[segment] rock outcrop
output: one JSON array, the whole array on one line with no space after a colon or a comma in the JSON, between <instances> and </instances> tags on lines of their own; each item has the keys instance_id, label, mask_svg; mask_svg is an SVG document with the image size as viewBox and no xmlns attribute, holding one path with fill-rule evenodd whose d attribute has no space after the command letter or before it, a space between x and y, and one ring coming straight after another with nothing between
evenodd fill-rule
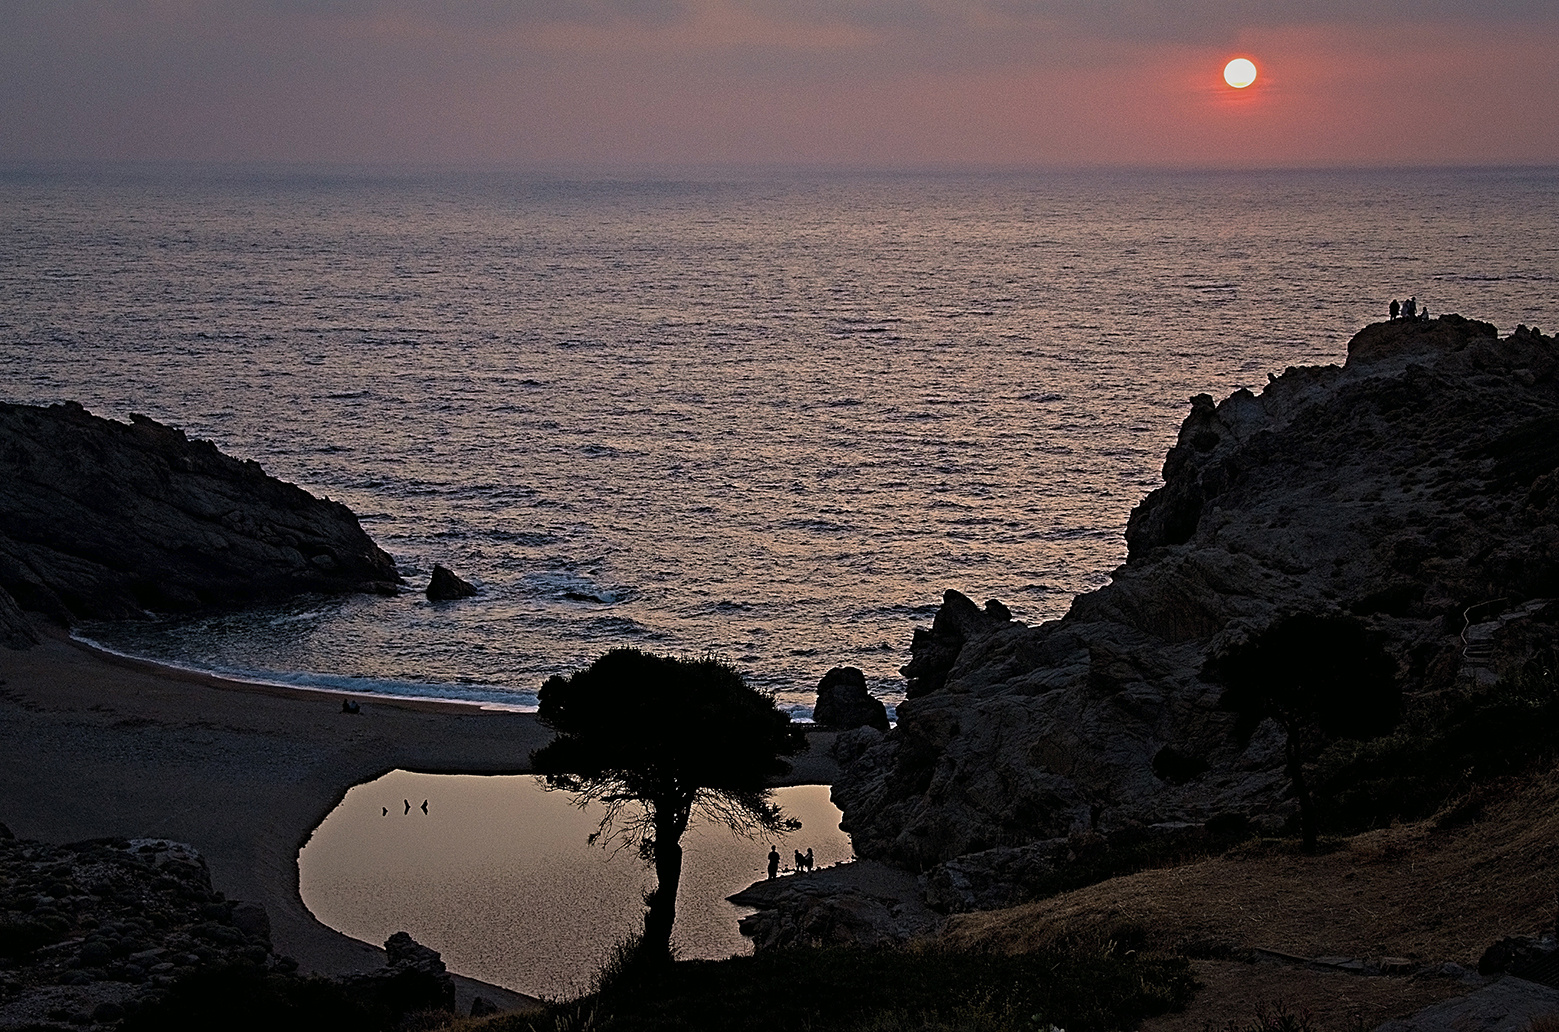
<instances>
[{"instance_id":1,"label":"rock outcrop","mask_svg":"<svg viewBox=\"0 0 1559 1032\"><path fill-rule=\"evenodd\" d=\"M846 730L866 726L887 732L889 723L884 702L869 695L863 671L854 667L837 667L825 674L818 686L812 719L818 724Z\"/></svg>"},{"instance_id":2,"label":"rock outcrop","mask_svg":"<svg viewBox=\"0 0 1559 1032\"><path fill-rule=\"evenodd\" d=\"M1004 897L1004 870L1049 870L1079 835L1130 836L1152 828L1252 826L1275 831L1295 815L1284 767L1282 732L1269 720L1248 740L1232 734L1234 715L1221 709L1216 660L1278 621L1301 612L1358 622L1385 644L1409 699L1447 687L1474 662L1507 673L1553 645L1556 608L1533 601L1559 596L1559 355L1553 339L1523 327L1503 339L1487 324L1449 316L1369 325L1350 342L1346 366L1291 368L1257 394L1241 389L1220 403L1198 395L1164 464L1164 484L1133 510L1126 532L1129 556L1106 587L1077 598L1064 618L1031 628L951 591L930 631L916 631L909 695L895 729L854 756L832 791L858 854L925 872L951 909ZM1468 624L1492 628L1475 656L1461 636Z\"/></svg>"},{"instance_id":3,"label":"rock outcrop","mask_svg":"<svg viewBox=\"0 0 1559 1032\"><path fill-rule=\"evenodd\" d=\"M760 881L727 898L735 905L754 908L755 912L739 920L739 929L759 951L804 946L895 946L933 933L941 927L945 918L925 905L917 878L896 868L871 861L838 864L816 872Z\"/></svg>"},{"instance_id":4,"label":"rock outcrop","mask_svg":"<svg viewBox=\"0 0 1559 1032\"><path fill-rule=\"evenodd\" d=\"M206 862L192 846L160 839L99 839L63 846L0 836L0 1029L111 1025L142 1011L146 1027L161 1027L157 1016L182 979L201 972L232 975L236 967L275 979L293 975L298 962L272 952L268 915L258 903L232 901L212 889ZM456 988L438 953L398 931L385 944L387 963L382 969L332 979L343 998L365 1009L394 1017L420 1011L454 1009Z\"/></svg>"},{"instance_id":5,"label":"rock outcrop","mask_svg":"<svg viewBox=\"0 0 1559 1032\"><path fill-rule=\"evenodd\" d=\"M0 976L0 1028L112 1022L159 998L181 974L243 962L290 972L297 964L272 955L264 909L253 903L235 903L212 891L205 860L190 846L158 839L103 839L63 846L6 838L0 842L0 950L6 969Z\"/></svg>"},{"instance_id":6,"label":"rock outcrop","mask_svg":"<svg viewBox=\"0 0 1559 1032\"><path fill-rule=\"evenodd\" d=\"M476 588L442 565L435 564L424 595L431 601L449 601L475 596L477 592Z\"/></svg>"},{"instance_id":7,"label":"rock outcrop","mask_svg":"<svg viewBox=\"0 0 1559 1032\"><path fill-rule=\"evenodd\" d=\"M400 579L389 556L372 543L348 508L266 475L256 463L227 457L209 442L189 439L180 431L137 414L128 425L92 416L75 403L43 408L0 403L0 581L0 595L9 595L18 606L64 624L80 619L114 619L258 602L308 592L392 591ZM0 597L0 632L8 642L19 639L6 601Z\"/></svg>"}]
</instances>

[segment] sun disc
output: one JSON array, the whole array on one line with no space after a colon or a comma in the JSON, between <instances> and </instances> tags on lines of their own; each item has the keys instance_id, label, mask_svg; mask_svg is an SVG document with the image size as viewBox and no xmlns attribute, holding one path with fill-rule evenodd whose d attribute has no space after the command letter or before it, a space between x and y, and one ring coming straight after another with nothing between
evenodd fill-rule
<instances>
[{"instance_id":1,"label":"sun disc","mask_svg":"<svg viewBox=\"0 0 1559 1032\"><path fill-rule=\"evenodd\" d=\"M1225 81L1233 88L1242 89L1252 84L1257 76L1257 69L1253 62L1245 58L1237 58L1228 62L1223 71Z\"/></svg>"}]
</instances>

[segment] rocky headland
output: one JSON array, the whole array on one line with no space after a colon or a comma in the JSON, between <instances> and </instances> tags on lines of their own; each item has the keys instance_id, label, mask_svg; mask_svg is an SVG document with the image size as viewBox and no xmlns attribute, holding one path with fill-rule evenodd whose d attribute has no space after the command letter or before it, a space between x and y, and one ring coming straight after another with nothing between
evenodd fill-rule
<instances>
[{"instance_id":1,"label":"rocky headland","mask_svg":"<svg viewBox=\"0 0 1559 1032\"><path fill-rule=\"evenodd\" d=\"M1297 807L1285 768L1284 731L1270 719L1243 737L1223 702L1218 662L1282 621L1303 614L1326 618L1321 627L1361 628L1389 658L1409 711L1455 685L1554 664L1559 590L1559 354L1553 339L1525 326L1502 338L1490 324L1448 316L1370 325L1351 340L1345 366L1290 368L1257 393L1242 389L1220 402L1198 395L1163 466L1164 483L1132 512L1126 531L1128 558L1104 588L1077 598L1064 618L1033 627L1013 620L999 602L982 607L950 591L932 627L915 635L908 693L893 731L854 730L833 795L859 855L921 873L927 900L943 911L985 909L1026 898L1067 866L1150 840L1191 848L1230 829L1278 832L1294 825ZM1314 640L1314 650L1341 649L1345 643Z\"/></svg>"},{"instance_id":2,"label":"rocky headland","mask_svg":"<svg viewBox=\"0 0 1559 1032\"><path fill-rule=\"evenodd\" d=\"M211 442L188 439L182 431L135 414L127 424L90 415L78 404L68 402L46 408L0 403L0 580L0 640L22 648L36 639L21 610L36 612L63 626L82 619L123 619L216 606L245 605L303 593L392 592L400 581L392 559L373 543L348 508L266 475L257 463L225 456Z\"/></svg>"}]
</instances>

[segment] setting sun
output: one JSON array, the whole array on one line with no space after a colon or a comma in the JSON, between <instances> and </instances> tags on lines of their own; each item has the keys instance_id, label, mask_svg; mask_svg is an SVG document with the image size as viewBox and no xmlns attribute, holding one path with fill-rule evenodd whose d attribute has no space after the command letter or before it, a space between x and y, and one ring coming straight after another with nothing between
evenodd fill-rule
<instances>
[{"instance_id":1,"label":"setting sun","mask_svg":"<svg viewBox=\"0 0 1559 1032\"><path fill-rule=\"evenodd\" d=\"M1224 80L1232 87L1242 89L1252 84L1257 76L1257 69L1253 62L1245 58L1237 58L1228 62L1223 71Z\"/></svg>"}]
</instances>

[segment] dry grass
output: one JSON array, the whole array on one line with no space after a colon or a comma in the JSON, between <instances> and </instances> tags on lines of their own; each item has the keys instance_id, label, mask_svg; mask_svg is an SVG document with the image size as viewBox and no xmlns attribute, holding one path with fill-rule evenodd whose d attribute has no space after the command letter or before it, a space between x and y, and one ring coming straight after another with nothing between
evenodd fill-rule
<instances>
[{"instance_id":1,"label":"dry grass","mask_svg":"<svg viewBox=\"0 0 1559 1032\"><path fill-rule=\"evenodd\" d=\"M943 935L950 943L964 948L1031 949L1064 936L1098 936L1126 924L1141 926L1149 947L1215 955L1223 949L1263 948L1301 956L1404 957L1426 963L1452 961L1471 966L1495 939L1553 926L1559 877L1559 768L1536 776L1491 786L1475 820L1442 830L1433 820L1367 833L1335 844L1321 855L1303 856L1289 843L1253 843L1223 857L1118 878L1025 906L955 917ZM1150 1023L1152 1029L1201 1028L1205 1019L1221 1025L1229 1000L1237 1018L1280 1000L1329 1015L1345 997L1344 1012L1317 1023L1323 1028L1345 1028L1348 1008L1374 1022L1462 991L1453 981L1354 977L1273 965L1202 962L1197 969L1207 988L1187 1015Z\"/></svg>"}]
</instances>

